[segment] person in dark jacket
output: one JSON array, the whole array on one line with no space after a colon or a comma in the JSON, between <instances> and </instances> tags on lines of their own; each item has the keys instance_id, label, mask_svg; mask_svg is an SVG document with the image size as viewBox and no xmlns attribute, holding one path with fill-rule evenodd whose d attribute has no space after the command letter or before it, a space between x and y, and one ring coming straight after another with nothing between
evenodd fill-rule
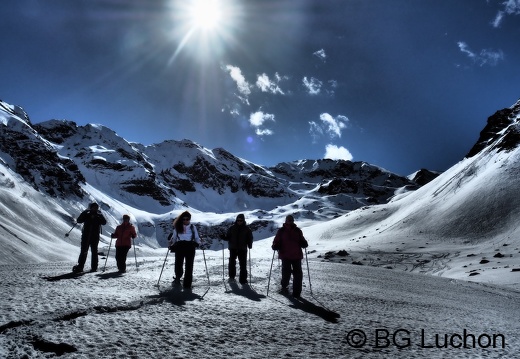
<instances>
[{"instance_id":1,"label":"person in dark jacket","mask_svg":"<svg viewBox=\"0 0 520 359\"><path fill-rule=\"evenodd\" d=\"M91 250L91 272L97 271L98 263L98 246L100 238L101 226L107 223L105 218L101 212L97 203L91 203L88 209L82 212L77 219L77 223L83 223L81 242L81 251L78 260L78 264L73 267L73 272L78 273L82 272L88 255L89 247Z\"/></svg>"},{"instance_id":2,"label":"person in dark jacket","mask_svg":"<svg viewBox=\"0 0 520 359\"><path fill-rule=\"evenodd\" d=\"M176 286L180 285L180 279L184 273L183 288L191 290L193 277L193 268L196 248L199 248L202 243L197 230L196 226L191 223L191 214L187 211L183 211L173 222L173 232L169 238L169 245L170 249L175 248L175 275L173 285ZM185 262L185 270L182 269Z\"/></svg>"},{"instance_id":3,"label":"person in dark jacket","mask_svg":"<svg viewBox=\"0 0 520 359\"><path fill-rule=\"evenodd\" d=\"M303 276L302 266L301 262L303 258L302 248L307 248L308 244L301 230L294 222L294 218L292 215L288 215L282 228L278 230L273 241L272 248L273 250L277 250L282 263L281 294L289 294L288 286L290 281L291 272L293 276L293 289L292 293L293 297L297 298L301 297Z\"/></svg>"},{"instance_id":4,"label":"person in dark jacket","mask_svg":"<svg viewBox=\"0 0 520 359\"><path fill-rule=\"evenodd\" d=\"M120 273L124 273L126 270L126 261L128 252L132 245L132 239L136 238L137 234L134 226L130 222L130 216L126 214L122 217L123 223L117 226L114 233L110 236L113 238L117 238L115 245L116 251L116 260L118 269Z\"/></svg>"},{"instance_id":5,"label":"person in dark jacket","mask_svg":"<svg viewBox=\"0 0 520 359\"><path fill-rule=\"evenodd\" d=\"M252 249L253 237L251 229L246 224L244 214L238 214L234 223L228 230L226 235L223 239L229 242L229 255L228 272L230 281L235 281L236 271L236 261L238 257L240 270L239 277L239 282L242 284L247 284L247 258L248 248Z\"/></svg>"}]
</instances>

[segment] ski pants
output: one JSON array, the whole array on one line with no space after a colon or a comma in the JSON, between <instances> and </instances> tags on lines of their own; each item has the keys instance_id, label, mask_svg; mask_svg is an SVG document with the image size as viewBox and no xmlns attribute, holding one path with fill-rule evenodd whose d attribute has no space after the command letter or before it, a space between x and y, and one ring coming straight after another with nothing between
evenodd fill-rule
<instances>
[{"instance_id":1,"label":"ski pants","mask_svg":"<svg viewBox=\"0 0 520 359\"><path fill-rule=\"evenodd\" d=\"M180 280L184 273L183 288L191 288L192 284L193 276L193 269L195 254L195 244L191 241L178 241L176 246L175 257L175 278ZM182 270L185 262L185 271Z\"/></svg>"},{"instance_id":2,"label":"ski pants","mask_svg":"<svg viewBox=\"0 0 520 359\"><path fill-rule=\"evenodd\" d=\"M289 284L290 280L291 274L293 275L293 290L292 294L295 296L299 296L301 294L302 288L303 274L301 261L300 259L294 260L282 259L282 274L281 285L283 288L287 288Z\"/></svg>"},{"instance_id":3,"label":"ski pants","mask_svg":"<svg viewBox=\"0 0 520 359\"><path fill-rule=\"evenodd\" d=\"M91 270L96 272L98 265L98 251L99 237L95 236L89 237L91 236L83 236L81 240L81 251L78 260L78 268L83 270L88 254L89 247L91 251Z\"/></svg>"},{"instance_id":4,"label":"ski pants","mask_svg":"<svg viewBox=\"0 0 520 359\"><path fill-rule=\"evenodd\" d=\"M247 282L247 274L248 276L247 267L247 249L243 250L233 249L229 249L229 253L230 253L228 269L229 278L234 279L236 275L236 261L238 257L240 271L239 276L239 282L243 284Z\"/></svg>"},{"instance_id":5,"label":"ski pants","mask_svg":"<svg viewBox=\"0 0 520 359\"><path fill-rule=\"evenodd\" d=\"M115 256L119 272L125 272L126 270L126 262L128 251L129 251L131 247L129 246L116 246L116 252Z\"/></svg>"}]
</instances>

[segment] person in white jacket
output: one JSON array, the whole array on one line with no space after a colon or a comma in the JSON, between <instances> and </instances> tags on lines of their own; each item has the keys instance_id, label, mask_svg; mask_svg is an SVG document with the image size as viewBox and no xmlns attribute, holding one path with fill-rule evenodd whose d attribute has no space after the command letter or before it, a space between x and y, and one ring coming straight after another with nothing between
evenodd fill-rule
<instances>
[{"instance_id":1,"label":"person in white jacket","mask_svg":"<svg viewBox=\"0 0 520 359\"><path fill-rule=\"evenodd\" d=\"M187 210L178 216L173 222L174 230L169 239L170 250L175 252L175 268L174 285L181 285L180 279L184 273L183 286L186 289L191 289L193 276L193 267L196 248L200 247L201 241L196 226L191 223L191 215ZM183 269L184 263L186 268Z\"/></svg>"}]
</instances>

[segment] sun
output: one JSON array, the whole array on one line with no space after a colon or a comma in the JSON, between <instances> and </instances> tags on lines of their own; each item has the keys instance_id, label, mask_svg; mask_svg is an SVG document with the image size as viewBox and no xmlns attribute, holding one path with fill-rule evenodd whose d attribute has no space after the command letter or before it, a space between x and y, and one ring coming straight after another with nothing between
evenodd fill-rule
<instances>
[{"instance_id":1,"label":"sun","mask_svg":"<svg viewBox=\"0 0 520 359\"><path fill-rule=\"evenodd\" d=\"M191 5L188 11L188 18L190 19L191 27L196 30L214 30L222 25L222 15L221 8L218 0L193 0Z\"/></svg>"},{"instance_id":2,"label":"sun","mask_svg":"<svg viewBox=\"0 0 520 359\"><path fill-rule=\"evenodd\" d=\"M236 35L240 26L242 16L242 12L239 0L172 0L171 7L172 24L173 26L172 39L177 42L177 46L168 64L172 64L181 52L187 53L203 63L219 57L230 46L236 44Z\"/></svg>"}]
</instances>

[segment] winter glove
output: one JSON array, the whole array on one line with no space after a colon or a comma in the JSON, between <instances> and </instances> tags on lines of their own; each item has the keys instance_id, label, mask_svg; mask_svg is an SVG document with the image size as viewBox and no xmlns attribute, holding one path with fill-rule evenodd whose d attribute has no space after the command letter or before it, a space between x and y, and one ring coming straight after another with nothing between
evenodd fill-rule
<instances>
[{"instance_id":1,"label":"winter glove","mask_svg":"<svg viewBox=\"0 0 520 359\"><path fill-rule=\"evenodd\" d=\"M111 238L116 238L116 234L115 233L111 233Z\"/></svg>"},{"instance_id":2,"label":"winter glove","mask_svg":"<svg viewBox=\"0 0 520 359\"><path fill-rule=\"evenodd\" d=\"M251 249L252 249L252 244L248 244L248 248Z\"/></svg>"},{"instance_id":3,"label":"winter glove","mask_svg":"<svg viewBox=\"0 0 520 359\"><path fill-rule=\"evenodd\" d=\"M279 250L279 246L274 244L273 244L271 248L272 248L273 251L275 251Z\"/></svg>"},{"instance_id":4,"label":"winter glove","mask_svg":"<svg viewBox=\"0 0 520 359\"><path fill-rule=\"evenodd\" d=\"M308 243L303 237L300 241L300 244L301 248L306 248L308 247Z\"/></svg>"},{"instance_id":5,"label":"winter glove","mask_svg":"<svg viewBox=\"0 0 520 359\"><path fill-rule=\"evenodd\" d=\"M195 247L195 248L199 248L200 246L200 244L194 241L193 242L193 243Z\"/></svg>"}]
</instances>

